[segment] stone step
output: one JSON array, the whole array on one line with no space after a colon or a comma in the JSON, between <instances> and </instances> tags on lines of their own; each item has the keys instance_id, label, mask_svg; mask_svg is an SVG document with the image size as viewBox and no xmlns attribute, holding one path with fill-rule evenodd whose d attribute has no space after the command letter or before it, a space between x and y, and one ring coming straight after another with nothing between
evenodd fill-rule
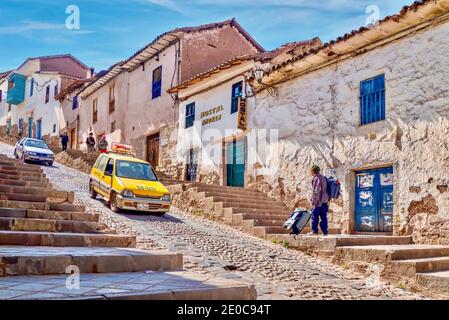
<instances>
[{"instance_id":1,"label":"stone step","mask_svg":"<svg viewBox=\"0 0 449 320\"><path fill-rule=\"evenodd\" d=\"M3 200L19 200L16 195L22 195L19 197L25 197L25 201L36 201L30 198L26 200L26 195L31 195L36 196L45 197L47 201L52 202L60 203L65 202L73 203L74 199L74 192L69 192L49 189L17 186L0 185L0 193L9 194L13 194L13 197L9 197Z\"/></svg>"},{"instance_id":2,"label":"stone step","mask_svg":"<svg viewBox=\"0 0 449 320\"><path fill-rule=\"evenodd\" d=\"M0 161L0 170L18 171L23 172L30 172L43 173L43 171L40 167L20 166L16 164L18 163L7 163Z\"/></svg>"},{"instance_id":3,"label":"stone step","mask_svg":"<svg viewBox=\"0 0 449 320\"><path fill-rule=\"evenodd\" d=\"M39 246L62 247L135 247L136 243L136 236L121 235L99 234L62 233L42 232L16 231L0 231L0 246L4 245L15 246Z\"/></svg>"},{"instance_id":4,"label":"stone step","mask_svg":"<svg viewBox=\"0 0 449 320\"><path fill-rule=\"evenodd\" d=\"M0 196L0 200L21 201L37 202L44 203L47 201L47 197L42 195L25 194L13 193L1 193Z\"/></svg>"},{"instance_id":5,"label":"stone step","mask_svg":"<svg viewBox=\"0 0 449 320\"><path fill-rule=\"evenodd\" d=\"M266 208L262 208L262 209L258 208L254 208L248 207L250 208L245 208L237 206L238 207L224 207L232 209L232 213L235 214L253 214L274 215L286 215L287 217L291 215L290 209L289 211L288 208L275 208L277 209L269 208L271 209Z\"/></svg>"},{"instance_id":6,"label":"stone step","mask_svg":"<svg viewBox=\"0 0 449 320\"><path fill-rule=\"evenodd\" d=\"M240 201L223 201L223 208L230 208L251 209L261 209L270 211L283 210L288 210L288 208L280 204L266 204L248 203L244 201L238 202Z\"/></svg>"},{"instance_id":7,"label":"stone step","mask_svg":"<svg viewBox=\"0 0 449 320\"><path fill-rule=\"evenodd\" d=\"M195 187L199 189L199 191L215 191L227 193L230 192L230 193L243 194L261 194L259 191L251 189L247 189L243 188L226 186L212 185L194 182L188 185L191 187Z\"/></svg>"},{"instance_id":8,"label":"stone step","mask_svg":"<svg viewBox=\"0 0 449 320\"><path fill-rule=\"evenodd\" d=\"M419 259L439 257L449 256L449 246L409 244L410 245L377 245L338 247L335 254L338 259L345 260L372 262L388 263L393 260L402 260Z\"/></svg>"},{"instance_id":9,"label":"stone step","mask_svg":"<svg viewBox=\"0 0 449 320\"><path fill-rule=\"evenodd\" d=\"M270 200L276 202L280 202L274 199L273 199L262 193L241 194L233 192L229 192L223 191L225 192L215 191L199 191L201 192L205 192L207 197L218 197L223 198L227 200L238 199L247 199L252 200L250 199Z\"/></svg>"},{"instance_id":10,"label":"stone step","mask_svg":"<svg viewBox=\"0 0 449 320\"><path fill-rule=\"evenodd\" d=\"M257 236L261 237L265 237L270 234L288 234L292 231L287 230L281 226L256 226L252 228L252 233Z\"/></svg>"},{"instance_id":11,"label":"stone step","mask_svg":"<svg viewBox=\"0 0 449 320\"><path fill-rule=\"evenodd\" d=\"M135 249L122 248L80 247L82 248L72 247L59 248L51 247L34 247L2 246L0 249L0 277L10 276L31 275L44 275L65 274L69 266L78 266L80 273L103 273L134 272L151 270L152 271L181 271L183 268L183 262L182 255L165 251L146 251Z\"/></svg>"},{"instance_id":12,"label":"stone step","mask_svg":"<svg viewBox=\"0 0 449 320\"><path fill-rule=\"evenodd\" d=\"M51 188L51 184L46 182L31 182L18 180L12 179L0 179L0 183L1 185L10 186L21 186L25 187L42 188Z\"/></svg>"},{"instance_id":13,"label":"stone step","mask_svg":"<svg viewBox=\"0 0 449 320\"><path fill-rule=\"evenodd\" d=\"M232 280L224 279L182 271L174 271L170 272L147 272L92 274L80 274L80 289L68 289L66 285L67 275L41 276L24 276L0 278L0 286L6 290L1 299L6 300L188 300L257 300L257 293L254 286Z\"/></svg>"},{"instance_id":14,"label":"stone step","mask_svg":"<svg viewBox=\"0 0 449 320\"><path fill-rule=\"evenodd\" d=\"M253 219L260 220L258 219L264 220L268 219L269 220L279 220L284 222L288 219L289 215L287 214L282 215L274 214L255 214L247 213L244 213L240 214L234 214L237 215L241 215L242 217L242 219L249 220Z\"/></svg>"},{"instance_id":15,"label":"stone step","mask_svg":"<svg viewBox=\"0 0 449 320\"><path fill-rule=\"evenodd\" d=\"M270 206L274 205L284 207L286 206L283 203L267 197L263 198L263 197L255 199L250 197L246 198L230 196L225 197L221 196L210 196L207 192L205 196L213 198L214 202L234 202L252 204L265 204Z\"/></svg>"},{"instance_id":16,"label":"stone step","mask_svg":"<svg viewBox=\"0 0 449 320\"><path fill-rule=\"evenodd\" d=\"M421 273L416 274L416 282L420 285L436 293L449 294L449 271L439 271L441 272Z\"/></svg>"},{"instance_id":17,"label":"stone step","mask_svg":"<svg viewBox=\"0 0 449 320\"><path fill-rule=\"evenodd\" d=\"M10 175L0 174L0 180L13 180L29 182L45 183L49 183L49 181L47 178L43 177L37 177L18 175Z\"/></svg>"},{"instance_id":18,"label":"stone step","mask_svg":"<svg viewBox=\"0 0 449 320\"><path fill-rule=\"evenodd\" d=\"M301 249L311 249L323 252L335 254L336 260L348 260L338 256L339 248L345 245L344 249L348 246L369 246L376 243L383 244L400 244L404 245L412 243L412 238L408 236L397 237L389 236L345 235L341 234L341 230L338 228L329 228L329 235L325 237L320 235L307 235L310 231L310 227L306 227L300 235L272 234L268 235L267 239L278 242L289 242L289 247ZM377 261L374 258L373 261Z\"/></svg>"},{"instance_id":19,"label":"stone step","mask_svg":"<svg viewBox=\"0 0 449 320\"><path fill-rule=\"evenodd\" d=\"M157 179L164 185L168 186L172 185L183 184L184 182L180 180L171 179L159 178Z\"/></svg>"},{"instance_id":20,"label":"stone step","mask_svg":"<svg viewBox=\"0 0 449 320\"><path fill-rule=\"evenodd\" d=\"M78 206L71 204L65 204L45 202L44 203L40 202L18 201L0 200L0 208L13 208L22 209L39 210L62 211L81 212L85 212L85 208L82 206Z\"/></svg>"},{"instance_id":21,"label":"stone step","mask_svg":"<svg viewBox=\"0 0 449 320\"><path fill-rule=\"evenodd\" d=\"M286 220L287 219L287 215L283 216L284 215L273 215L265 214L267 215L259 214L249 214L235 213L237 214L232 214L232 215L231 219L230 219L228 215L224 217L231 221L232 218L232 224L236 225L240 225L245 221L249 220L276 221L278 222L278 225L282 225Z\"/></svg>"},{"instance_id":22,"label":"stone step","mask_svg":"<svg viewBox=\"0 0 449 320\"><path fill-rule=\"evenodd\" d=\"M244 226L252 226L250 227L257 226L282 226L285 221L283 220L256 220L252 219L250 220L244 220L243 222Z\"/></svg>"},{"instance_id":23,"label":"stone step","mask_svg":"<svg viewBox=\"0 0 449 320\"><path fill-rule=\"evenodd\" d=\"M28 171L24 171L19 169L8 170L2 169L0 167L0 174L3 175L9 175L23 177L27 177L44 178L45 176L43 172Z\"/></svg>"},{"instance_id":24,"label":"stone step","mask_svg":"<svg viewBox=\"0 0 449 320\"><path fill-rule=\"evenodd\" d=\"M389 272L402 276L407 277L414 277L418 273L423 273L445 271L449 271L449 255L444 257L439 257L418 259L400 260L396 260L392 261L390 266Z\"/></svg>"},{"instance_id":25,"label":"stone step","mask_svg":"<svg viewBox=\"0 0 449 320\"><path fill-rule=\"evenodd\" d=\"M96 214L84 212L58 211L42 210L13 209L9 208L0 208L0 217L19 218L41 219L58 220L86 221L89 222L99 222L99 214Z\"/></svg>"},{"instance_id":26,"label":"stone step","mask_svg":"<svg viewBox=\"0 0 449 320\"><path fill-rule=\"evenodd\" d=\"M96 222L77 221L65 220L40 219L26 218L16 218L0 217L0 230L9 231L32 231L53 232L76 233L102 233L103 227Z\"/></svg>"}]
</instances>

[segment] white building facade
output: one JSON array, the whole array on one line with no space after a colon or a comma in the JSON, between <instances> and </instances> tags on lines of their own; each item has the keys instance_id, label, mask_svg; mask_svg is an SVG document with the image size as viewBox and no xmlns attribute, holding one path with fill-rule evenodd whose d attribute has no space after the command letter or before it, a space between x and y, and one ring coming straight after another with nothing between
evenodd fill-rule
<instances>
[{"instance_id":1,"label":"white building facade","mask_svg":"<svg viewBox=\"0 0 449 320\"><path fill-rule=\"evenodd\" d=\"M279 130L279 140L268 145L278 151L264 164L272 169L272 175L259 175L256 171L251 178L250 186L264 191L288 204L291 208L309 206L311 176L310 169L313 164L321 166L324 173L338 177L342 183L342 199L331 203L330 217L332 226L346 233L379 233L400 235L412 234L416 242L449 243L449 238L444 230L449 226L449 148L448 144L449 122L449 60L449 0L439 0L413 4L399 15L385 18L377 27L363 29L344 36L320 48L282 62L262 65L266 72L261 84L252 81L256 91L254 127ZM265 90L267 86L278 91L274 97Z\"/></svg>"},{"instance_id":2,"label":"white building facade","mask_svg":"<svg viewBox=\"0 0 449 320\"><path fill-rule=\"evenodd\" d=\"M55 98L59 92L77 80L85 79L91 76L91 70L86 66L70 55L61 55L27 59L18 69L11 72L1 81L2 91L6 88L6 92L2 93L4 106L3 110L9 110L3 113L0 122L5 133L18 138L23 136L56 141L60 131L60 102Z\"/></svg>"}]
</instances>

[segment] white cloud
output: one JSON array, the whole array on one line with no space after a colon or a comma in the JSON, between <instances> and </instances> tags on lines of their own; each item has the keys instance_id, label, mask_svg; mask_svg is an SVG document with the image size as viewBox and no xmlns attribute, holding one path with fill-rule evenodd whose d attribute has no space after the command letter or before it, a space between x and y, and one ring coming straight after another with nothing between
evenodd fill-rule
<instances>
[{"instance_id":1,"label":"white cloud","mask_svg":"<svg viewBox=\"0 0 449 320\"><path fill-rule=\"evenodd\" d=\"M157 5L161 6L174 11L180 12L182 11L176 0L145 0L148 2Z\"/></svg>"},{"instance_id":2,"label":"white cloud","mask_svg":"<svg viewBox=\"0 0 449 320\"><path fill-rule=\"evenodd\" d=\"M64 28L64 24L55 24L37 21L24 21L21 25L17 26L12 26L0 27L0 34L24 34L36 31L43 31L56 30Z\"/></svg>"}]
</instances>

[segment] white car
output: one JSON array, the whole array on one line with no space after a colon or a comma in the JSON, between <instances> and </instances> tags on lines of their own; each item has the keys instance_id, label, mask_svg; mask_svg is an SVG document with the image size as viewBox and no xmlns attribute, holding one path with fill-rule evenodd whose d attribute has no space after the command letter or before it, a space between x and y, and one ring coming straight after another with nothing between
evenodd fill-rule
<instances>
[{"instance_id":1,"label":"white car","mask_svg":"<svg viewBox=\"0 0 449 320\"><path fill-rule=\"evenodd\" d=\"M15 145L14 156L18 159L22 159L23 162L30 161L42 163L52 166L54 161L54 153L50 150L48 146L44 141L35 139L27 138L23 138Z\"/></svg>"}]
</instances>

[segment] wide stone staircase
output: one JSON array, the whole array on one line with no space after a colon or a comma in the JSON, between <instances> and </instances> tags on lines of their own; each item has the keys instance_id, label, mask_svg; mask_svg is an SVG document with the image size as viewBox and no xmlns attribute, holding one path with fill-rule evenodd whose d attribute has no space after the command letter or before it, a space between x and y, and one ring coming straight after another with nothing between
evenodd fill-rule
<instances>
[{"instance_id":1,"label":"wide stone staircase","mask_svg":"<svg viewBox=\"0 0 449 320\"><path fill-rule=\"evenodd\" d=\"M432 292L447 295L449 298L449 246L441 245L407 244L386 245L379 244L364 246L359 245L351 246L343 246L336 249L334 259L338 261L349 261L357 263L380 264L384 267L382 274L385 278L390 278L420 286Z\"/></svg>"},{"instance_id":2,"label":"wide stone staircase","mask_svg":"<svg viewBox=\"0 0 449 320\"><path fill-rule=\"evenodd\" d=\"M54 190L39 166L24 164L16 160L0 155L0 300L5 299L256 299L254 286L183 271L182 255L165 251L144 251L136 249L136 236L117 234L99 222L99 215L86 212L83 206L74 205L74 193ZM69 288L66 283L67 274L74 271L81 273L81 283L79 288Z\"/></svg>"},{"instance_id":3,"label":"wide stone staircase","mask_svg":"<svg viewBox=\"0 0 449 320\"><path fill-rule=\"evenodd\" d=\"M253 234L260 237L264 237L268 234L289 233L282 226L285 221L291 213L289 209L280 201L275 200L263 193L255 190L224 186L213 185L194 182L196 183L185 183L187 189L197 192L200 197L204 197L206 201L212 204L215 213L219 215L225 223L239 228L246 232Z\"/></svg>"}]
</instances>

